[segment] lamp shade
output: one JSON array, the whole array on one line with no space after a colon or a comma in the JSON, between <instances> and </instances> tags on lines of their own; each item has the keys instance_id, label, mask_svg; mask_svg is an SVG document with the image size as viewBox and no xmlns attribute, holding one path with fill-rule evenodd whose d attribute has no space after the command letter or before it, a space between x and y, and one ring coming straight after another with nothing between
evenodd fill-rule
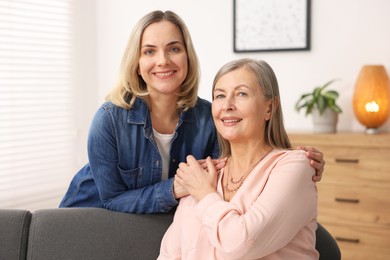
<instances>
[{"instance_id":1,"label":"lamp shade","mask_svg":"<svg viewBox=\"0 0 390 260\"><path fill-rule=\"evenodd\" d=\"M390 80L383 65L365 65L361 70L356 82L353 100L353 106L355 114L360 123L367 127L367 129L375 129L385 123L389 117L390 107Z\"/></svg>"}]
</instances>

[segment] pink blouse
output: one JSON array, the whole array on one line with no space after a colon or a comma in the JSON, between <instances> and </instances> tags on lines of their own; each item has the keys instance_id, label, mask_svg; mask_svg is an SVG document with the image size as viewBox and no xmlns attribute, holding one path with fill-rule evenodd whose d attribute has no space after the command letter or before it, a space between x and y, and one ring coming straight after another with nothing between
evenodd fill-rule
<instances>
[{"instance_id":1,"label":"pink blouse","mask_svg":"<svg viewBox=\"0 0 390 260\"><path fill-rule=\"evenodd\" d=\"M189 259L198 260L221 259L286 259L291 260L318 259L319 255L315 248L315 231L317 227L317 192L316 185L312 180L315 170L310 165L305 153L299 150L275 150L258 163L229 203L224 201L221 181L224 172L220 174L217 187L217 192L209 194L198 203L190 196L181 199L172 223L163 238L158 259Z\"/></svg>"}]
</instances>

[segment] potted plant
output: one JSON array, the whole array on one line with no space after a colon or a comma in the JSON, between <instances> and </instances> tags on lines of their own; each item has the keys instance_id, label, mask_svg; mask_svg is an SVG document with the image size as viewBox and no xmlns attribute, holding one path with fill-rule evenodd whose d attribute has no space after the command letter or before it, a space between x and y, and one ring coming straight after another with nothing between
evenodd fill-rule
<instances>
[{"instance_id":1,"label":"potted plant","mask_svg":"<svg viewBox=\"0 0 390 260\"><path fill-rule=\"evenodd\" d=\"M336 80L331 80L323 85L315 87L312 92L303 94L296 103L295 108L298 112L302 109L305 109L305 116L311 114L313 118L314 128L314 132L319 133L332 133L336 132L336 127L338 119L338 114L342 112L341 108L336 104L336 101L339 96L338 92L334 90L327 90L327 87L332 84Z\"/></svg>"}]
</instances>

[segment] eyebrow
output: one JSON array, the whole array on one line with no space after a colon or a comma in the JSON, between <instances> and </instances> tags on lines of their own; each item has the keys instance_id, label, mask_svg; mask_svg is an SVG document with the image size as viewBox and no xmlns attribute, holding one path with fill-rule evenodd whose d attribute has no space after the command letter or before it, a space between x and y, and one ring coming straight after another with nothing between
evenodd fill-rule
<instances>
[{"instance_id":1,"label":"eyebrow","mask_svg":"<svg viewBox=\"0 0 390 260\"><path fill-rule=\"evenodd\" d=\"M235 85L234 90L240 89L238 88L243 88L250 89L250 87L244 84L240 84L236 86ZM226 91L220 88L215 88L213 92L217 91L221 91L224 92Z\"/></svg>"},{"instance_id":2,"label":"eyebrow","mask_svg":"<svg viewBox=\"0 0 390 260\"><path fill-rule=\"evenodd\" d=\"M183 45L184 47L184 43L180 41L171 41L173 42L169 42L166 46L171 46L177 44ZM156 47L156 45L150 44L144 44L146 45L142 45L141 48L145 48Z\"/></svg>"}]
</instances>

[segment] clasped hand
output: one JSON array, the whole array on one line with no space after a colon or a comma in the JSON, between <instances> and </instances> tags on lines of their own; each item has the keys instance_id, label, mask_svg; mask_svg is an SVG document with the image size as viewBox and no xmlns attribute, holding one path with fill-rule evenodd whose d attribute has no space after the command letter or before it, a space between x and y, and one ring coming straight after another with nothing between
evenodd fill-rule
<instances>
[{"instance_id":1,"label":"clasped hand","mask_svg":"<svg viewBox=\"0 0 390 260\"><path fill-rule=\"evenodd\" d=\"M187 158L187 163L180 163L175 176L174 186L175 194L177 198L184 197L183 194L193 196L197 202L210 193L216 192L217 188L217 184L218 172L224 167L226 163L226 159L213 160L209 157L204 160L197 160L190 154Z\"/></svg>"}]
</instances>

